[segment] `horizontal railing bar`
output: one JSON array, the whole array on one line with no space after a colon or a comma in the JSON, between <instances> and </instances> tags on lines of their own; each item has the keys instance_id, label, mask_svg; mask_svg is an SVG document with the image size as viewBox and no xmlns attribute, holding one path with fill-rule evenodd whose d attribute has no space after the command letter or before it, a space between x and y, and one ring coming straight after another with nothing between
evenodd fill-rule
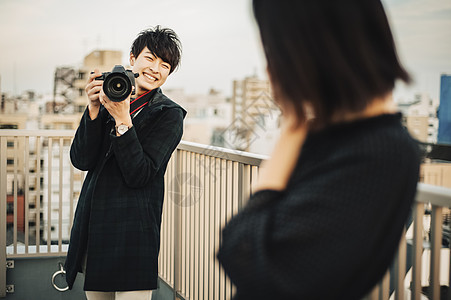
<instances>
[{"instance_id":1,"label":"horizontal railing bar","mask_svg":"<svg viewBox=\"0 0 451 300\"><path fill-rule=\"evenodd\" d=\"M21 130L13 129L0 129L0 136L13 137L18 136L16 137L23 136L44 137L51 137L55 138L60 137L66 137L70 138L74 136L75 132L74 130L52 130L48 129L44 130L25 130L19 129Z\"/></svg>"},{"instance_id":2,"label":"horizontal railing bar","mask_svg":"<svg viewBox=\"0 0 451 300\"><path fill-rule=\"evenodd\" d=\"M238 162L255 166L259 166L262 161L269 158L268 156L251 153L243 151L233 150L220 147L213 146L191 142L185 141L181 141L178 147L178 149L206 155L209 156Z\"/></svg>"},{"instance_id":3,"label":"horizontal railing bar","mask_svg":"<svg viewBox=\"0 0 451 300\"><path fill-rule=\"evenodd\" d=\"M67 251L63 251L61 252L50 252L48 253L44 252L34 253L14 254L7 254L7 258L9 259L18 258L30 258L49 257L63 257L67 256Z\"/></svg>"},{"instance_id":4,"label":"horizontal railing bar","mask_svg":"<svg viewBox=\"0 0 451 300\"><path fill-rule=\"evenodd\" d=\"M13 258L18 258L41 257L65 256L67 256L68 244L63 244L61 252L58 249L58 245L51 245L49 251L47 245L42 245L38 247L34 245L31 245L27 247L21 245L17 247L17 251L15 253L12 246L6 246L6 257L10 259Z\"/></svg>"},{"instance_id":5,"label":"horizontal railing bar","mask_svg":"<svg viewBox=\"0 0 451 300\"><path fill-rule=\"evenodd\" d=\"M447 188L423 183L418 183L416 198L416 202L427 203L437 206L447 207L451 207L451 188Z\"/></svg>"},{"instance_id":6,"label":"horizontal railing bar","mask_svg":"<svg viewBox=\"0 0 451 300\"><path fill-rule=\"evenodd\" d=\"M268 158L268 156L251 153L243 151L235 150L191 142L185 141L181 141L178 147L178 149L189 151L214 157L226 159L252 165L257 166L264 160ZM66 137L71 138L75 135L75 130L27 130L5 129L0 129L0 136L12 137L27 136L55 137Z\"/></svg>"}]
</instances>

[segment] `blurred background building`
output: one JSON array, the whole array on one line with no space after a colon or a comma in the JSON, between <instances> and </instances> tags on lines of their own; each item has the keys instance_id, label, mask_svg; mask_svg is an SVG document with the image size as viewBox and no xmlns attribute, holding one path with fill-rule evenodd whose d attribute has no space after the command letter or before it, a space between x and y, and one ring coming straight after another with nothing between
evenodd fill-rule
<instances>
[{"instance_id":1,"label":"blurred background building","mask_svg":"<svg viewBox=\"0 0 451 300\"><path fill-rule=\"evenodd\" d=\"M438 137L438 143L443 144L447 144L451 145L451 75L442 74L440 82L440 107L438 115L439 120Z\"/></svg>"}]
</instances>

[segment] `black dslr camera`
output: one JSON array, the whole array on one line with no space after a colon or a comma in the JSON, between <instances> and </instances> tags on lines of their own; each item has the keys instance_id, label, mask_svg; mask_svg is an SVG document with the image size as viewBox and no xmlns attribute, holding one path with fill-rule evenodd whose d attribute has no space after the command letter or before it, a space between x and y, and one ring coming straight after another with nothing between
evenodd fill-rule
<instances>
[{"instance_id":1,"label":"black dslr camera","mask_svg":"<svg viewBox=\"0 0 451 300\"><path fill-rule=\"evenodd\" d=\"M130 70L126 70L123 66L119 65L115 65L111 72L104 72L101 76L94 78L97 80L104 80L103 89L107 97L112 101L116 102L120 102L124 100L133 92L134 95L134 91L133 88L135 84L135 80L139 75L138 73L134 73Z\"/></svg>"}]
</instances>

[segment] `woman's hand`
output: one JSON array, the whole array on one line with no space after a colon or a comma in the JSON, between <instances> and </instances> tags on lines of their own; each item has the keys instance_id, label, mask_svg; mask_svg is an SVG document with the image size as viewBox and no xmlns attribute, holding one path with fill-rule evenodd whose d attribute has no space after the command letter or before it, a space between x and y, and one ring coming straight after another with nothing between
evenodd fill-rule
<instances>
[{"instance_id":1,"label":"woman's hand","mask_svg":"<svg viewBox=\"0 0 451 300\"><path fill-rule=\"evenodd\" d=\"M306 121L300 121L294 112L294 110L284 110L282 117L282 123L280 136L273 150L271 157L266 161L262 162L259 171L258 180L255 187L255 191L267 189L277 190L281 191L285 189L296 165L300 152L305 140L308 130Z\"/></svg>"}]
</instances>

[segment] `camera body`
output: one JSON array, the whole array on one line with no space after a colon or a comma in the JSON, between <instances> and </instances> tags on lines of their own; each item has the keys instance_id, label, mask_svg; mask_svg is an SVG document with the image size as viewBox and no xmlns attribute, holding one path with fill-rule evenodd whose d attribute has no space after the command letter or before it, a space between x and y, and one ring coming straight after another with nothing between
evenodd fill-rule
<instances>
[{"instance_id":1,"label":"camera body","mask_svg":"<svg viewBox=\"0 0 451 300\"><path fill-rule=\"evenodd\" d=\"M106 96L112 101L116 102L120 102L126 99L130 94L134 93L135 80L139 75L138 73L134 73L130 70L126 70L122 65L115 65L111 72L104 72L101 76L94 78L97 80L103 80L103 89Z\"/></svg>"}]
</instances>

